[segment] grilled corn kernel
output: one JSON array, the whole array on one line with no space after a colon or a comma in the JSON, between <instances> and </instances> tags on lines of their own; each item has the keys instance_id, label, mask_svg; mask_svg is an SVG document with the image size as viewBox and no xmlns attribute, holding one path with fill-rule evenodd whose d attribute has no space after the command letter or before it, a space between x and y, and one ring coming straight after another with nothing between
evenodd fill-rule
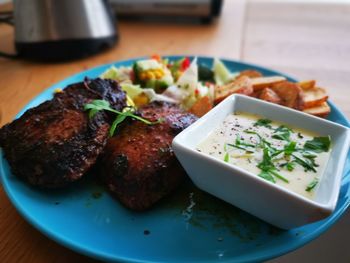
<instances>
[{"instance_id":1,"label":"grilled corn kernel","mask_svg":"<svg viewBox=\"0 0 350 263\"><path fill-rule=\"evenodd\" d=\"M158 79L162 78L164 76L164 72L163 69L152 69L145 71L141 72L139 76L140 80L144 81Z\"/></svg>"},{"instance_id":2,"label":"grilled corn kernel","mask_svg":"<svg viewBox=\"0 0 350 263\"><path fill-rule=\"evenodd\" d=\"M59 93L63 92L62 89L58 88L57 87L54 91L54 93Z\"/></svg>"},{"instance_id":3,"label":"grilled corn kernel","mask_svg":"<svg viewBox=\"0 0 350 263\"><path fill-rule=\"evenodd\" d=\"M157 80L158 79L159 79L163 77L164 74L165 73L160 70L156 70L154 73L154 74Z\"/></svg>"},{"instance_id":4,"label":"grilled corn kernel","mask_svg":"<svg viewBox=\"0 0 350 263\"><path fill-rule=\"evenodd\" d=\"M146 75L148 80L155 79L155 74L151 71L147 71Z\"/></svg>"},{"instance_id":5,"label":"grilled corn kernel","mask_svg":"<svg viewBox=\"0 0 350 263\"><path fill-rule=\"evenodd\" d=\"M142 80L146 80L147 77L146 72L141 72L139 76L140 79Z\"/></svg>"}]
</instances>

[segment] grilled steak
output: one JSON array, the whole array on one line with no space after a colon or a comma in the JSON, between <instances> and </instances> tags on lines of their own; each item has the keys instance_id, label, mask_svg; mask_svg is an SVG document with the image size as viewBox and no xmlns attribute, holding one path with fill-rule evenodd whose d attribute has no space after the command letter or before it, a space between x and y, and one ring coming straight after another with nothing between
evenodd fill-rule
<instances>
[{"instance_id":1,"label":"grilled steak","mask_svg":"<svg viewBox=\"0 0 350 263\"><path fill-rule=\"evenodd\" d=\"M175 105L167 103L155 102L141 108L139 112L142 117L152 121L156 121L160 118L165 118L162 123L154 125L149 125L134 120L124 124L120 129L116 135L108 140L101 162L101 175L110 192L114 195L127 207L134 210L143 210L147 209L178 186L184 178L185 173L175 156L171 148L171 143L174 136L191 124L196 120L195 116L189 113L183 111Z\"/></svg>"},{"instance_id":2,"label":"grilled steak","mask_svg":"<svg viewBox=\"0 0 350 263\"><path fill-rule=\"evenodd\" d=\"M84 105L94 99L103 99L108 101L114 109L121 110L126 104L126 96L115 81L98 79L90 80L86 78L84 82L71 85L61 92L55 94L53 99L45 102L34 108L28 110L21 117L6 125L0 129L0 145L3 149L12 171L15 175L34 185L46 188L53 188L60 187L77 180L83 176L95 162L106 143L109 127L109 116L104 112L99 112L91 120L83 109Z\"/></svg>"}]
</instances>

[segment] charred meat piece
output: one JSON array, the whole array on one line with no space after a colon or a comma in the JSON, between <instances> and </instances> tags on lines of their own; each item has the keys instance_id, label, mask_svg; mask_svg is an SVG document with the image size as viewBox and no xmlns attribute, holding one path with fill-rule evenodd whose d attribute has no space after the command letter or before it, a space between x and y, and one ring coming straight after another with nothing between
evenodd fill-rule
<instances>
[{"instance_id":1,"label":"charred meat piece","mask_svg":"<svg viewBox=\"0 0 350 263\"><path fill-rule=\"evenodd\" d=\"M5 157L8 161L13 174L33 185L45 188L52 188L61 187L82 177L95 162L106 143L110 124L109 116L103 112L98 113L90 120L84 109L84 105L94 99L103 99L108 101L113 108L120 110L126 106L126 96L117 83L113 81L98 79L90 80L86 78L84 82L70 85L61 92L55 94L53 99L45 102L25 112L21 117L6 125L0 129L0 145L4 151Z\"/></svg>"},{"instance_id":2,"label":"charred meat piece","mask_svg":"<svg viewBox=\"0 0 350 263\"><path fill-rule=\"evenodd\" d=\"M123 205L133 210L144 210L149 208L156 202L176 188L183 180L185 173L175 156L171 147L171 143L175 135L176 135L191 124L197 119L194 115L183 111L178 106L168 103L154 102L145 106L139 110L140 116L149 120L154 121L164 117L164 121L159 124L153 125L148 125L141 122L132 120L128 123L123 124L115 136L108 140L101 162L101 175L111 193L117 197Z\"/></svg>"}]
</instances>

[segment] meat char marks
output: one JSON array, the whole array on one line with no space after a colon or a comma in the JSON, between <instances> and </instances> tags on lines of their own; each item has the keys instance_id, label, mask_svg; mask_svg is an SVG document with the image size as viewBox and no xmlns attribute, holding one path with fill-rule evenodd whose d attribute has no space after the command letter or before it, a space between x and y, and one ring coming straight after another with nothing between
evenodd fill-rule
<instances>
[{"instance_id":1,"label":"meat char marks","mask_svg":"<svg viewBox=\"0 0 350 263\"><path fill-rule=\"evenodd\" d=\"M134 120L124 124L117 133L118 134L108 140L102 159L101 166L101 175L109 190L114 195L127 207L133 210L144 210L149 208L155 203L173 190L180 184L184 177L185 173L175 156L171 148L171 142L176 135L191 124L197 119L194 115L184 112L174 104L154 102L139 109L140 115L144 118L153 121L163 117L164 121L155 125L149 125Z\"/></svg>"},{"instance_id":2,"label":"meat char marks","mask_svg":"<svg viewBox=\"0 0 350 263\"><path fill-rule=\"evenodd\" d=\"M85 82L70 85L61 92L55 94L53 99L45 102L34 108L28 110L21 117L6 125L0 129L0 145L3 149L12 171L15 175L33 185L45 188L55 188L64 186L81 178L95 162L106 143L110 124L109 116L104 112L99 112L90 120L84 109L85 104L95 99L103 99L108 101L113 108L120 110L126 106L126 96L117 83L111 80L93 79L85 79Z\"/></svg>"}]
</instances>

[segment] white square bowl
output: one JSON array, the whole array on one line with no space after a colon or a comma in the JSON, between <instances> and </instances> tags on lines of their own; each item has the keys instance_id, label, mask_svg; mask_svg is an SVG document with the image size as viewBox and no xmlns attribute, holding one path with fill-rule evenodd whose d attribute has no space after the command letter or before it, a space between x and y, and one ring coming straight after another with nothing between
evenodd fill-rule
<instances>
[{"instance_id":1,"label":"white square bowl","mask_svg":"<svg viewBox=\"0 0 350 263\"><path fill-rule=\"evenodd\" d=\"M175 154L196 186L205 191L249 213L254 215L271 224L284 229L289 229L320 220L330 215L335 209L339 194L343 170L350 142L350 129L338 124L291 109L281 106L245 96L236 94L230 96L193 124L175 137L172 144ZM215 158L196 150L197 146L213 131L223 122L227 115L231 114L236 111L256 114L266 118L318 133L322 136L331 135L332 145L329 161L320 181L313 200L308 199L285 188L267 181L234 165Z\"/></svg>"}]
</instances>

